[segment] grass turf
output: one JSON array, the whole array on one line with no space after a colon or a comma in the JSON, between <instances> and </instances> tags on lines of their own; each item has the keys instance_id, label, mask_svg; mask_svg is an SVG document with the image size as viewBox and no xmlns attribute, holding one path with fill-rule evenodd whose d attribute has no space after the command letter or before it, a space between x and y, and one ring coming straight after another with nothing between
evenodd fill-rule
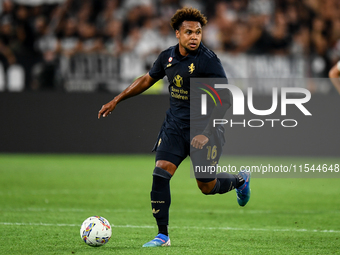
<instances>
[{"instance_id":1,"label":"grass turf","mask_svg":"<svg viewBox=\"0 0 340 255\"><path fill-rule=\"evenodd\" d=\"M156 254L255 254L338 254L340 245L340 200L338 196L340 192L340 179L334 178L330 179L302 178L291 179L283 178L252 178L252 196L248 205L243 208L237 205L235 191L223 195L207 196L201 194L194 179L190 178L188 159L182 164L171 181L172 201L170 212L170 235L173 246L153 249L140 247L155 235L157 230L153 219L149 200L154 162L154 155L30 155L0 154L0 228L2 236L0 240L0 254ZM105 246L96 248L85 245L79 236L79 229L83 220L92 215L100 215L108 219L114 226L112 238ZM261 162L274 165L326 162L330 164L340 163L336 158L276 158L254 157L230 157L229 162L234 165L250 165Z\"/></svg>"}]
</instances>

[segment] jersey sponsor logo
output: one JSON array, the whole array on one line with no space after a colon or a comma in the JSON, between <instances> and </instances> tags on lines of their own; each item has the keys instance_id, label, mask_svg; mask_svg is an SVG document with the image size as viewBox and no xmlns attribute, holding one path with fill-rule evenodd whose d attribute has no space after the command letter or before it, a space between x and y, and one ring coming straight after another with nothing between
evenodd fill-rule
<instances>
[{"instance_id":1,"label":"jersey sponsor logo","mask_svg":"<svg viewBox=\"0 0 340 255\"><path fill-rule=\"evenodd\" d=\"M182 87L183 83L183 79L180 75L176 75L173 80L173 83L178 87Z\"/></svg>"},{"instance_id":2,"label":"jersey sponsor logo","mask_svg":"<svg viewBox=\"0 0 340 255\"><path fill-rule=\"evenodd\" d=\"M189 73L192 74L195 69L195 67L193 63L192 62L190 66L188 66L189 70Z\"/></svg>"}]
</instances>

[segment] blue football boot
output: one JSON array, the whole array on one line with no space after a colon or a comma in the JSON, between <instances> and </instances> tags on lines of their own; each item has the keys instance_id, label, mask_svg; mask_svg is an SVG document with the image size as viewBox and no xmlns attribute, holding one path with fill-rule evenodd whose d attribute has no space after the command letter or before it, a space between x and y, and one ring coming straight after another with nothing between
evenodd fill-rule
<instances>
[{"instance_id":1,"label":"blue football boot","mask_svg":"<svg viewBox=\"0 0 340 255\"><path fill-rule=\"evenodd\" d=\"M237 200L240 206L245 206L247 203L249 201L251 192L250 187L250 172L245 170L241 170L239 173L239 174L245 181L245 183L241 186L238 188L236 188Z\"/></svg>"},{"instance_id":2,"label":"blue football boot","mask_svg":"<svg viewBox=\"0 0 340 255\"><path fill-rule=\"evenodd\" d=\"M169 237L163 234L158 234L154 239L144 244L142 247L154 247L169 246L171 245Z\"/></svg>"}]
</instances>

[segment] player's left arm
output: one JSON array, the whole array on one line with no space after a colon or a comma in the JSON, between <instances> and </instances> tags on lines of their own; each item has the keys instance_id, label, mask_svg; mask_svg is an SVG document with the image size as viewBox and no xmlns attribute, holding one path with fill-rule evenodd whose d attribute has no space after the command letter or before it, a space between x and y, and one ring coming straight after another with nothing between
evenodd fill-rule
<instances>
[{"instance_id":1,"label":"player's left arm","mask_svg":"<svg viewBox=\"0 0 340 255\"><path fill-rule=\"evenodd\" d=\"M231 105L229 102L224 102L222 103L224 104L215 106L210 117L207 125L202 134L196 136L192 139L191 144L194 148L201 149L209 142L209 137L213 134L214 126L213 127L214 119L222 119L227 111ZM230 96L229 92L227 89L223 89L218 92L221 98L226 98Z\"/></svg>"},{"instance_id":2,"label":"player's left arm","mask_svg":"<svg viewBox=\"0 0 340 255\"><path fill-rule=\"evenodd\" d=\"M329 77L332 83L340 95L340 82L339 78L340 74L340 61L332 67L329 72Z\"/></svg>"}]
</instances>

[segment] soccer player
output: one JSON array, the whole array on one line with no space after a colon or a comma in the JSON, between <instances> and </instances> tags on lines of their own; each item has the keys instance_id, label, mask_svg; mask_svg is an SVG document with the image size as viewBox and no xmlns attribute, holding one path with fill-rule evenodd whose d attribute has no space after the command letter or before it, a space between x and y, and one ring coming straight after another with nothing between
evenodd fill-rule
<instances>
[{"instance_id":1,"label":"soccer player","mask_svg":"<svg viewBox=\"0 0 340 255\"><path fill-rule=\"evenodd\" d=\"M198 77L227 78L224 70L216 54L207 48L201 43L202 35L202 28L207 22L206 17L197 9L185 7L176 11L170 23L175 32L178 44L161 52L150 71L136 80L128 87L111 101L103 106L98 114L98 118L108 116L115 108L118 103L130 97L140 94L166 75L169 81L170 107L166 112L166 116L154 148L156 152L156 161L153 173L153 181L151 193L151 199L152 211L158 226L158 235L152 240L144 244L143 247L171 246L168 232L169 210L171 199L169 182L181 162L189 155L194 165L200 164L203 160L206 165L217 164L221 153L224 140L223 128L214 128L207 122L206 127L190 135L190 132L190 78ZM241 171L236 176L225 172L202 177L195 175L198 186L203 194L221 194L236 189L238 204L244 206L250 198L250 172ZM221 116L231 104L227 102L221 107L216 107L209 114L213 116ZM202 150L208 145L215 148L214 161L207 161L207 150Z\"/></svg>"},{"instance_id":2,"label":"soccer player","mask_svg":"<svg viewBox=\"0 0 340 255\"><path fill-rule=\"evenodd\" d=\"M329 73L329 77L331 80L331 81L338 92L340 95L340 79L339 81L340 73L340 60L330 69Z\"/></svg>"}]
</instances>

